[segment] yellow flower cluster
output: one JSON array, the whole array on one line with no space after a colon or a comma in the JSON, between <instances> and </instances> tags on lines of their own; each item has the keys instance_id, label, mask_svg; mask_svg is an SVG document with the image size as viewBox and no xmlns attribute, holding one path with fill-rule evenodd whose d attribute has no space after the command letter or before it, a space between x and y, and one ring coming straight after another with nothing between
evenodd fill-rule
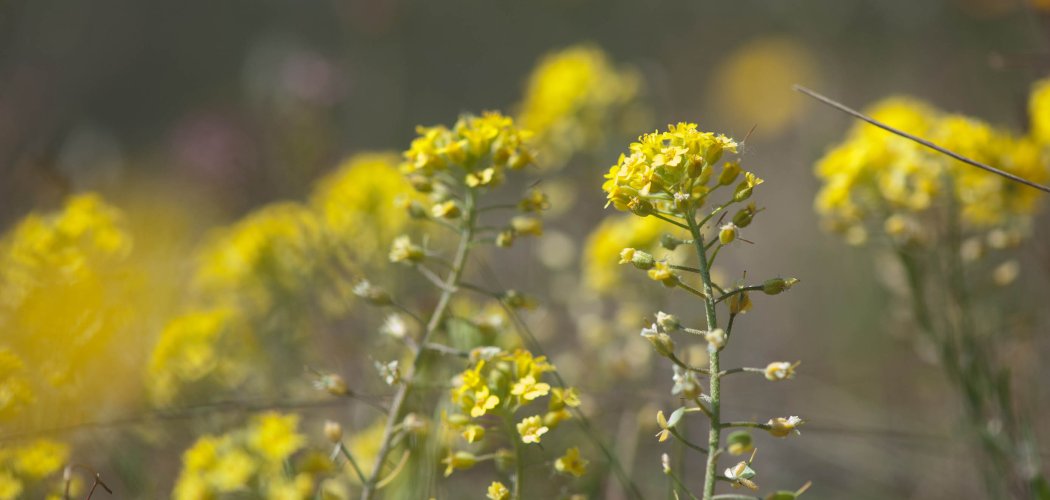
<instances>
[{"instance_id":1,"label":"yellow flower cluster","mask_svg":"<svg viewBox=\"0 0 1050 500\"><path fill-rule=\"evenodd\" d=\"M603 189L607 194L608 203L618 209L644 216L654 213L684 213L687 207L703 206L709 192L720 186L733 184L742 172L745 177L735 188L734 201L742 201L750 196L752 188L763 181L749 172L743 172L736 162L725 162L719 174L714 176L714 168L725 152L736 153L738 144L728 137L698 130L696 124L684 122L669 126L667 133L658 131L641 136L637 142L630 144L630 155L621 154L618 163L609 169Z\"/></svg>"},{"instance_id":2,"label":"yellow flower cluster","mask_svg":"<svg viewBox=\"0 0 1050 500\"><path fill-rule=\"evenodd\" d=\"M506 169L518 170L532 163L534 155L527 143L531 133L518 129L512 119L497 112L486 112L480 116L464 115L450 129L444 126L420 127L416 130L419 135L404 154L405 161L401 169L420 192L431 192L435 187L432 181L436 178L443 182L442 177L448 175L457 182L470 187L495 186L502 182Z\"/></svg>"},{"instance_id":3,"label":"yellow flower cluster","mask_svg":"<svg viewBox=\"0 0 1050 500\"><path fill-rule=\"evenodd\" d=\"M67 463L69 456L69 448L64 444L45 439L39 439L22 445L0 448L0 500L11 500L30 497L42 497L43 491L33 492L41 488L50 491L57 490L58 480L50 487L40 481L56 474Z\"/></svg>"},{"instance_id":4,"label":"yellow flower cluster","mask_svg":"<svg viewBox=\"0 0 1050 500\"><path fill-rule=\"evenodd\" d=\"M206 435L200 438L182 455L183 467L174 488L173 497L177 499L226 498L248 497L275 499L307 499L313 497L316 478L310 472L286 473L286 463L305 444L305 437L297 433L298 417L270 412L255 417L248 427L217 436Z\"/></svg>"},{"instance_id":5,"label":"yellow flower cluster","mask_svg":"<svg viewBox=\"0 0 1050 500\"><path fill-rule=\"evenodd\" d=\"M408 214L392 201L401 198L410 199L414 192L398 170L396 154L366 153L352 157L331 174L317 182L307 204L284 202L264 206L227 228L215 231L198 252L192 277L191 300L185 312L167 322L149 362L151 394L156 402L167 403L191 387L239 387L246 379L249 366L271 366L275 360L260 357L266 352L297 353L297 337L310 323L312 308L318 306L335 318L345 314L354 292L347 273L377 262L386 247L407 223Z\"/></svg>"},{"instance_id":6,"label":"yellow flower cluster","mask_svg":"<svg viewBox=\"0 0 1050 500\"><path fill-rule=\"evenodd\" d=\"M816 199L816 208L831 229L844 232L852 243L865 241L866 223L879 223L890 236L911 241L921 239L916 218L936 207L957 206L959 220L966 230L979 231L997 228L1024 229L1036 207L1041 193L998 176L962 163L912 142L859 122L850 132L846 140L828 152L816 165L816 173L824 184ZM1044 152L1033 138L1016 135L969 117L944 113L925 103L907 98L889 98L874 105L867 112L874 118L902 130L928 139L958 153L1036 182L1044 183L1050 176Z\"/></svg>"},{"instance_id":7,"label":"yellow flower cluster","mask_svg":"<svg viewBox=\"0 0 1050 500\"><path fill-rule=\"evenodd\" d=\"M639 93L641 80L636 70L615 68L601 49L590 45L577 45L544 56L530 75L518 118L521 126L536 133L536 141L542 151L545 166L559 166L576 151L593 150L602 145L611 126L614 130L616 121L631 112Z\"/></svg>"},{"instance_id":8,"label":"yellow flower cluster","mask_svg":"<svg viewBox=\"0 0 1050 500\"><path fill-rule=\"evenodd\" d=\"M580 400L574 389L553 388L542 380L543 374L555 370L543 356L535 357L523 348L510 353L494 348L478 348L472 353L475 363L454 378L451 399L459 412L448 416L444 419L448 428L458 433L469 443L475 443L484 438L486 431L484 416L493 414L513 420L518 411L541 397L548 396L547 412L525 417L516 423L517 439L524 443L539 443L543 435L572 416L567 408L580 406ZM455 452L444 462L448 465L447 476L456 468L468 468L474 465L473 455L467 452Z\"/></svg>"}]
</instances>

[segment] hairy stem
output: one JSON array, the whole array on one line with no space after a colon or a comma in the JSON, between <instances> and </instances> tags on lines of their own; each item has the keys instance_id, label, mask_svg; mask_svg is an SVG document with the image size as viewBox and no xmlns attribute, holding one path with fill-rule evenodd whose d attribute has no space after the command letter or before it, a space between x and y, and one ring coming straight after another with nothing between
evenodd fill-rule
<instances>
[{"instance_id":1,"label":"hairy stem","mask_svg":"<svg viewBox=\"0 0 1050 500\"><path fill-rule=\"evenodd\" d=\"M718 349L713 349L709 355L710 390L711 402L709 410L711 419L708 440L708 452L704 480L703 500L711 500L714 494L717 471L717 462L721 428L720 419L720 377L719 354ZM712 285L708 260L701 233L700 226L695 219L694 214L690 213L687 218L692 235L699 262L698 267L702 285L701 290L705 296L704 301L708 331L717 328L717 319Z\"/></svg>"},{"instance_id":2,"label":"hairy stem","mask_svg":"<svg viewBox=\"0 0 1050 500\"><path fill-rule=\"evenodd\" d=\"M463 223L460 229L460 241L450 270L445 280L440 297L419 341L419 345L426 345L429 339L441 326L445 318L453 295L462 276L473 238L477 215L475 204L475 194L473 190L468 189L464 198L464 212ZM414 356L410 372L406 374L405 381L399 388L392 401L380 449L376 457L369 479L364 484L361 496L361 500L368 500L374 497L377 483L386 460L391 451L395 429L400 424L404 405L412 389L415 375L422 365L427 349L419 349Z\"/></svg>"}]
</instances>

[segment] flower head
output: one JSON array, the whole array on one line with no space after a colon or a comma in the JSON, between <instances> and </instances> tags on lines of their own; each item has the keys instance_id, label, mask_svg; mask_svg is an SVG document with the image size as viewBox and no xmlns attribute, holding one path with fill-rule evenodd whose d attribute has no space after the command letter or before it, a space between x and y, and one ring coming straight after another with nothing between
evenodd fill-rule
<instances>
[{"instance_id":1,"label":"flower head","mask_svg":"<svg viewBox=\"0 0 1050 500\"><path fill-rule=\"evenodd\" d=\"M527 443L539 443L542 435L549 431L548 427L544 425L540 416L533 416L525 418L515 426L521 438L522 442Z\"/></svg>"},{"instance_id":2,"label":"flower head","mask_svg":"<svg viewBox=\"0 0 1050 500\"><path fill-rule=\"evenodd\" d=\"M576 477L580 477L585 474L588 461L580 457L579 447L573 447L568 449L564 455L555 460L554 468L557 472L565 474L570 474Z\"/></svg>"}]
</instances>

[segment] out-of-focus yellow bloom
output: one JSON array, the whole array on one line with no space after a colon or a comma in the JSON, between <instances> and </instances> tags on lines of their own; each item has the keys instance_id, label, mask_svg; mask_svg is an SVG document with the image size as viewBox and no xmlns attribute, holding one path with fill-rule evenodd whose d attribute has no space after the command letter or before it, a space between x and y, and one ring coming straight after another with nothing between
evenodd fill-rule
<instances>
[{"instance_id":1,"label":"out-of-focus yellow bloom","mask_svg":"<svg viewBox=\"0 0 1050 500\"><path fill-rule=\"evenodd\" d=\"M537 133L537 143L545 160L543 166L560 167L575 152L582 150L593 150L605 143L611 126L614 134L637 127L627 128L624 119L639 111L636 101L639 93L641 80L637 72L632 69L616 69L602 49L589 45L577 45L544 56L530 75L518 118L521 126Z\"/></svg>"},{"instance_id":2,"label":"out-of-focus yellow bloom","mask_svg":"<svg viewBox=\"0 0 1050 500\"><path fill-rule=\"evenodd\" d=\"M329 238L329 244L336 245L340 254L359 265L365 262L370 262L387 249L392 240L402 232L408 221L408 213L394 202L399 199L403 201L415 199L412 187L398 170L399 160L395 153L362 153L350 157L334 171L317 182L310 197L309 204L317 213Z\"/></svg>"},{"instance_id":3,"label":"out-of-focus yellow bloom","mask_svg":"<svg viewBox=\"0 0 1050 500\"><path fill-rule=\"evenodd\" d=\"M729 119L734 127L746 129L755 124L762 135L775 135L791 124L803 111L805 103L792 90L792 85L801 82L812 82L818 78L817 63L809 50L797 41L789 38L760 38L749 42L732 52L715 70L716 75L710 96L721 116Z\"/></svg>"},{"instance_id":4,"label":"out-of-focus yellow bloom","mask_svg":"<svg viewBox=\"0 0 1050 500\"><path fill-rule=\"evenodd\" d=\"M410 176L421 176L428 179L440 172L450 172L471 187L493 184L502 177L505 169L518 170L532 163L534 154L529 145L531 133L518 128L512 119L497 112L486 112L480 116L464 115L450 128L439 126L418 128L418 136L404 153L405 162L401 166L402 172Z\"/></svg>"},{"instance_id":5,"label":"out-of-focus yellow bloom","mask_svg":"<svg viewBox=\"0 0 1050 500\"><path fill-rule=\"evenodd\" d=\"M816 174L825 183L814 202L829 228L849 234L865 232L865 223L891 222L889 228L906 229L899 222L925 213L937 206L943 207L946 196L950 196L965 231L983 231L998 228L1025 228L1037 206L1040 193L1001 177L964 164L904 139L865 124L856 124L844 142L830 150L816 165ZM946 114L922 102L904 98L890 98L875 105L867 111L875 118L907 132L926 138L956 152L1036 182L1046 182L1050 175L1043 152L1033 139L1017 136L968 117Z\"/></svg>"},{"instance_id":6,"label":"out-of-focus yellow bloom","mask_svg":"<svg viewBox=\"0 0 1050 500\"><path fill-rule=\"evenodd\" d=\"M192 311L171 321L162 332L149 362L149 389L157 402L170 402L184 385L196 383L212 375L214 381L227 387L236 387L242 383L248 372L244 359L246 351L255 347L245 320L236 309L229 307L221 307L208 310Z\"/></svg>"},{"instance_id":7,"label":"out-of-focus yellow bloom","mask_svg":"<svg viewBox=\"0 0 1050 500\"><path fill-rule=\"evenodd\" d=\"M532 401L538 397L547 395L550 390L550 385L545 383L539 382L530 374L518 380L513 386L511 390L511 394L517 396L526 401Z\"/></svg>"},{"instance_id":8,"label":"out-of-focus yellow bloom","mask_svg":"<svg viewBox=\"0 0 1050 500\"><path fill-rule=\"evenodd\" d=\"M1029 115L1031 122L1031 127L1030 134L1033 139L1046 147L1050 147L1050 79L1043 79L1033 84L1029 99ZM1050 6L1050 1L1045 2Z\"/></svg>"},{"instance_id":9,"label":"out-of-focus yellow bloom","mask_svg":"<svg viewBox=\"0 0 1050 500\"><path fill-rule=\"evenodd\" d=\"M581 457L578 447L573 447L568 449L564 455L556 459L554 466L556 471L565 474L570 474L576 477L582 477L586 472L586 467L589 462Z\"/></svg>"},{"instance_id":10,"label":"out-of-focus yellow bloom","mask_svg":"<svg viewBox=\"0 0 1050 500\"><path fill-rule=\"evenodd\" d=\"M260 498L305 500L312 497L315 479L311 473L301 472L288 479L286 472L286 465L294 453L301 449L306 438L296 431L298 418L294 415L283 415L272 412L256 416L247 427L233 430L221 436L203 436L183 453L183 466L173 492L173 498L180 499L214 498L228 494L247 495Z\"/></svg>"},{"instance_id":11,"label":"out-of-focus yellow bloom","mask_svg":"<svg viewBox=\"0 0 1050 500\"><path fill-rule=\"evenodd\" d=\"M498 481L494 481L488 488L486 497L490 500L509 500L511 497L511 493L507 486Z\"/></svg>"},{"instance_id":12,"label":"out-of-focus yellow bloom","mask_svg":"<svg viewBox=\"0 0 1050 500\"><path fill-rule=\"evenodd\" d=\"M776 437L785 437L793 433L798 434L797 427L805 423L802 419L796 416L791 416L786 418L782 417L771 419L766 424L770 427L767 432Z\"/></svg>"},{"instance_id":13,"label":"out-of-focus yellow bloom","mask_svg":"<svg viewBox=\"0 0 1050 500\"><path fill-rule=\"evenodd\" d=\"M69 447L61 443L46 439L39 439L22 445L7 447L0 449L0 500L22 498L23 493L35 491L38 487L47 487L43 480L57 473L67 462L70 454Z\"/></svg>"}]
</instances>

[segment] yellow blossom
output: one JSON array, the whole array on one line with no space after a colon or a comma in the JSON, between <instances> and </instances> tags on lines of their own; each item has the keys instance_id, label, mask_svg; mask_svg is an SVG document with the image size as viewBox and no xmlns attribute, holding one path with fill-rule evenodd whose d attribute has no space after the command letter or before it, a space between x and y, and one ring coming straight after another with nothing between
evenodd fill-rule
<instances>
[{"instance_id":1,"label":"yellow blossom","mask_svg":"<svg viewBox=\"0 0 1050 500\"><path fill-rule=\"evenodd\" d=\"M765 379L772 381L777 381L789 379L794 377L796 367L801 363L799 362L794 363L784 362L770 362L764 370Z\"/></svg>"},{"instance_id":2,"label":"yellow blossom","mask_svg":"<svg viewBox=\"0 0 1050 500\"><path fill-rule=\"evenodd\" d=\"M549 428L543 424L540 416L525 417L521 422L515 425L523 443L539 443L542 435L549 431Z\"/></svg>"},{"instance_id":3,"label":"yellow blossom","mask_svg":"<svg viewBox=\"0 0 1050 500\"><path fill-rule=\"evenodd\" d=\"M490 500L510 500L511 496L510 490L502 483L498 481L495 481L488 486L486 498Z\"/></svg>"},{"instance_id":4,"label":"yellow blossom","mask_svg":"<svg viewBox=\"0 0 1050 500\"><path fill-rule=\"evenodd\" d=\"M585 474L588 461L580 457L579 447L573 447L568 449L564 455L555 460L554 467L556 471L565 474L570 474L576 477L580 477Z\"/></svg>"},{"instance_id":5,"label":"yellow blossom","mask_svg":"<svg viewBox=\"0 0 1050 500\"><path fill-rule=\"evenodd\" d=\"M250 432L249 441L253 448L269 460L275 462L280 462L301 448L305 442L305 437L297 433L298 416L293 414L285 415L273 412L269 412L256 417Z\"/></svg>"},{"instance_id":6,"label":"yellow blossom","mask_svg":"<svg viewBox=\"0 0 1050 500\"><path fill-rule=\"evenodd\" d=\"M532 401L538 397L547 395L550 389L550 385L542 382L538 382L533 375L529 374L515 382L511 390L511 394L517 396L526 401Z\"/></svg>"}]
</instances>

